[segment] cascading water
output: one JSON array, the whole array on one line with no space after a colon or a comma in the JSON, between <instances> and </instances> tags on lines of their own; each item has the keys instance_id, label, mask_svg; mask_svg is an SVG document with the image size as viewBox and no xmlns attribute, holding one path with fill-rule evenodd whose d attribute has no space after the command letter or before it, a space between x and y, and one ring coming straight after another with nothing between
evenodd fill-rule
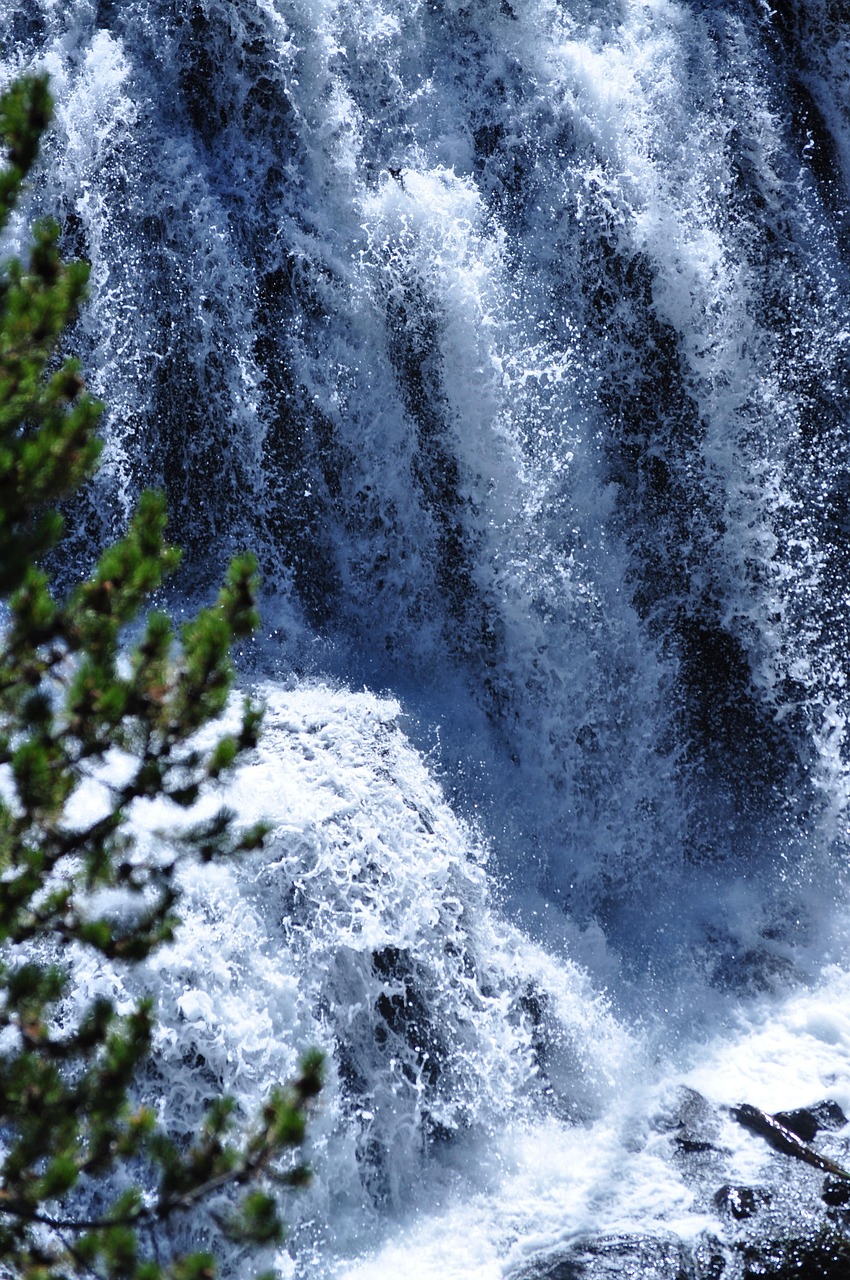
<instances>
[{"instance_id":1,"label":"cascading water","mask_svg":"<svg viewBox=\"0 0 850 1280\"><path fill-rule=\"evenodd\" d=\"M775 1107L850 1097L850 1021L839 1011L847 996L847 675L850 670L850 270L850 27L836 2L585 0L0 0L0 84L33 65L50 71L57 122L21 225L40 211L60 217L68 250L92 261L91 299L72 337L92 388L109 402L104 467L70 519L69 574L120 527L142 485L168 490L174 538L188 550L181 598L206 591L235 547L253 545L264 567L264 631L243 665L269 699L269 730L258 758L232 785L239 811L277 824L268 852L245 867L190 877L181 938L142 978L80 970L81 987L142 981L160 994L160 1083L187 1127L197 1114L192 1071L250 1104L311 1043L328 1049L333 1074L315 1130L315 1188L290 1206L292 1275L510 1277L582 1236L642 1230L688 1242L723 1233L700 1187L675 1164L663 1123L674 1082L686 1080L714 1101ZM738 1178L757 1176L767 1156L729 1121L722 1142ZM157 815L139 815L140 838L152 840Z\"/></svg>"}]
</instances>

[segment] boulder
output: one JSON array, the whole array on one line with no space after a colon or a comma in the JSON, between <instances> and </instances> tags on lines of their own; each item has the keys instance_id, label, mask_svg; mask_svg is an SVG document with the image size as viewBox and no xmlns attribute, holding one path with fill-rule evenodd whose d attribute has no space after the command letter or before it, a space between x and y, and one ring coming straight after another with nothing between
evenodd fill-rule
<instances>
[{"instance_id":1,"label":"boulder","mask_svg":"<svg viewBox=\"0 0 850 1280\"><path fill-rule=\"evenodd\" d=\"M749 1219L771 1203L772 1197L770 1190L759 1187L735 1186L727 1184L719 1189L714 1197L714 1204L721 1212L730 1216L739 1221Z\"/></svg>"},{"instance_id":2,"label":"boulder","mask_svg":"<svg viewBox=\"0 0 850 1280\"><path fill-rule=\"evenodd\" d=\"M740 1247L741 1267L741 1280L847 1280L850 1275L850 1240L837 1232L825 1230L811 1237L752 1243Z\"/></svg>"},{"instance_id":3,"label":"boulder","mask_svg":"<svg viewBox=\"0 0 850 1280\"><path fill-rule=\"evenodd\" d=\"M778 1112L773 1115L773 1119L805 1142L809 1144L820 1130L835 1131L844 1127L847 1123L847 1119L841 1107L835 1101L825 1100L810 1107Z\"/></svg>"},{"instance_id":4,"label":"boulder","mask_svg":"<svg viewBox=\"0 0 850 1280\"><path fill-rule=\"evenodd\" d=\"M696 1274L691 1253L682 1242L674 1238L628 1235L624 1236L594 1238L575 1243L568 1251L556 1258L536 1263L516 1276L515 1280L637 1280L695 1280Z\"/></svg>"}]
</instances>

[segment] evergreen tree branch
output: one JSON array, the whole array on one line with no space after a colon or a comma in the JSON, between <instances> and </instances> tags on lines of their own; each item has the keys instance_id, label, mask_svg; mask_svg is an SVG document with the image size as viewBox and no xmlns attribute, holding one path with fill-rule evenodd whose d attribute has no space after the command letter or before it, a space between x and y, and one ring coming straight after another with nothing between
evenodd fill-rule
<instances>
[{"instance_id":1,"label":"evergreen tree branch","mask_svg":"<svg viewBox=\"0 0 850 1280\"><path fill-rule=\"evenodd\" d=\"M257 744L262 710L246 700L239 727L201 746L199 732L216 723L231 697L234 677L230 646L258 626L256 564L250 555L234 559L215 604L183 625L178 638L168 617L150 608L151 596L178 567L180 554L165 539L166 510L160 494L142 493L125 535L104 550L89 577L64 596L56 591L44 563L64 532L55 506L91 476L102 448L95 432L104 406L87 394L78 362L57 356L63 335L85 296L88 266L61 259L58 225L47 219L35 225L26 258L0 267L0 596L9 612L0 640L0 1205L0 1271L30 1280L166 1280L209 1280L215 1264L207 1253L160 1261L160 1227L172 1218L224 1197L232 1208L216 1215L223 1232L239 1242L272 1243L282 1232L271 1187L303 1185L309 1175L301 1156L309 1111L321 1085L321 1056L309 1054L293 1084L273 1089L256 1124L234 1137L233 1103L214 1098L200 1135L184 1154L151 1109L138 1105L138 1078L152 1051L155 1011L145 999L123 1017L105 997L74 1013L69 1000L71 971L50 959L88 950L108 960L138 965L174 936L179 904L178 867L189 858L204 862L259 848L267 832L262 823L240 832L227 809L165 837L162 856L137 857L128 818L137 800L165 799L183 814ZM0 97L0 230L19 201L52 110L46 77L24 77ZM106 798L103 811L86 823L69 821L68 802L93 780ZM130 1186L105 1215L86 1212L94 1187L101 1199L118 1175ZM96 909L100 889L123 897L124 915ZM118 783L104 769L116 753L128 767ZM141 624L141 638L130 648L126 636Z\"/></svg>"}]
</instances>

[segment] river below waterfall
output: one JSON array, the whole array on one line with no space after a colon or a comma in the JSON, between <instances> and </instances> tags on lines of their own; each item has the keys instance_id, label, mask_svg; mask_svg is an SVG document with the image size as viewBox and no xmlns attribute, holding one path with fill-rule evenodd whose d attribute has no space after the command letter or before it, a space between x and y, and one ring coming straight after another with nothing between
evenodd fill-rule
<instances>
[{"instance_id":1,"label":"river below waterfall","mask_svg":"<svg viewBox=\"0 0 850 1280\"><path fill-rule=\"evenodd\" d=\"M263 632L240 655L243 683L260 688L269 706L264 744L229 787L240 815L274 823L268 849L241 865L186 874L183 932L141 975L80 966L80 990L155 991L162 1017L154 1094L188 1125L209 1091L229 1090L249 1109L310 1044L326 1049L331 1073L312 1132L313 1187L286 1206L290 1241L271 1263L298 1280L733 1279L771 1272L756 1243L846 1229L842 1207L824 1208L822 1172L774 1151L724 1109L745 1102L771 1113L831 1101L850 1113L850 741L850 12L834 0L463 0L0 0L0 86L27 68L48 70L58 110L36 179L3 251L12 251L38 213L61 220L65 250L92 262L90 299L70 338L92 389L108 403L103 468L71 512L63 568L73 578L122 527L141 487L164 487L185 564L169 605L177 614L209 595L230 554L249 545L262 562ZM832 1160L847 1161L850 1131L836 1126L814 1140ZM155 811L138 814L139 840L156 840ZM723 1187L756 1197L739 1216ZM252 1276L254 1266L233 1253L227 1271Z\"/></svg>"}]
</instances>

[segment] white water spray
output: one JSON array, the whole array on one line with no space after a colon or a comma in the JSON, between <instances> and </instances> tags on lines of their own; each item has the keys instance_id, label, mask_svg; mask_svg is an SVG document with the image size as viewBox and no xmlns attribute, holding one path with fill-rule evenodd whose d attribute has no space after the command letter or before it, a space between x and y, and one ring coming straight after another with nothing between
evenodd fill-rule
<instances>
[{"instance_id":1,"label":"white water spray","mask_svg":"<svg viewBox=\"0 0 850 1280\"><path fill-rule=\"evenodd\" d=\"M239 812L276 822L269 853L242 868L189 878L186 923L176 947L146 974L163 1008L162 1073L189 1125L201 1100L187 1091L193 1061L248 1105L313 1042L328 1049L334 1073L315 1132L316 1187L289 1211L295 1227L287 1266L298 1275L511 1277L593 1231L699 1240L718 1223L672 1158L663 1120L675 1082L688 1081L714 1102L780 1107L846 1096L847 1028L818 1012L842 996L846 910L849 481L848 477L847 40L817 5L782 6L438 0L123 0L0 0L3 83L27 66L48 69L57 101L56 127L26 214L50 210L62 219L68 249L92 260L92 296L72 339L109 408L104 469L72 525L68 573L119 527L142 484L163 484L188 561L185 596L204 590L236 545L257 547L267 589L266 630L244 675L267 683L271 726L259 757L233 785ZM728 1178L759 1163L730 1121Z\"/></svg>"}]
</instances>

